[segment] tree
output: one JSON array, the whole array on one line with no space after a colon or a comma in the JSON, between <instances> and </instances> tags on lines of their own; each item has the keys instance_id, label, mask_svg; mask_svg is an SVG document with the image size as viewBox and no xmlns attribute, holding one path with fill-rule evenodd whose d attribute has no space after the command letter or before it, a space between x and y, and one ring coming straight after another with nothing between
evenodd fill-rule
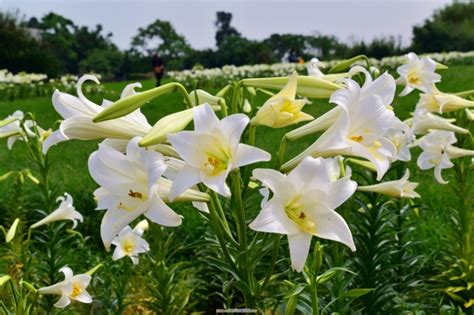
<instances>
[{"instance_id":1,"label":"tree","mask_svg":"<svg viewBox=\"0 0 474 315\"><path fill-rule=\"evenodd\" d=\"M217 29L215 37L217 47L220 47L224 43L227 38L232 37L241 37L241 35L235 28L231 26L232 14L227 12L221 11L216 12L217 18L215 24Z\"/></svg>"},{"instance_id":2,"label":"tree","mask_svg":"<svg viewBox=\"0 0 474 315\"><path fill-rule=\"evenodd\" d=\"M426 20L422 26L415 26L413 29L413 34L412 49L421 52L459 51L465 51L474 50L474 2L455 2L434 13L432 17Z\"/></svg>"},{"instance_id":3,"label":"tree","mask_svg":"<svg viewBox=\"0 0 474 315\"><path fill-rule=\"evenodd\" d=\"M142 57L148 58L155 53L158 53L164 59L170 68L179 68L182 64L182 60L192 49L187 42L184 36L178 34L169 22L158 19L144 28L139 28L138 33L136 36L132 38L132 44L131 53L136 54Z\"/></svg>"}]
</instances>

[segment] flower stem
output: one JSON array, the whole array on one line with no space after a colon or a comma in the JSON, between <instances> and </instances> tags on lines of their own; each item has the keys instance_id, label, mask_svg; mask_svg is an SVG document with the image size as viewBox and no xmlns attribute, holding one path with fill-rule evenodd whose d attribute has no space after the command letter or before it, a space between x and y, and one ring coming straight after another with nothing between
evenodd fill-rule
<instances>
[{"instance_id":1,"label":"flower stem","mask_svg":"<svg viewBox=\"0 0 474 315\"><path fill-rule=\"evenodd\" d=\"M255 140L256 130L257 126L255 125L250 124L249 131L249 137L248 144L252 146L256 145L255 144Z\"/></svg>"},{"instance_id":2,"label":"flower stem","mask_svg":"<svg viewBox=\"0 0 474 315\"><path fill-rule=\"evenodd\" d=\"M232 114L234 114L238 112L238 105L240 102L239 98L240 90L242 85L241 80L234 85L234 87L232 97Z\"/></svg>"},{"instance_id":3,"label":"flower stem","mask_svg":"<svg viewBox=\"0 0 474 315\"><path fill-rule=\"evenodd\" d=\"M288 140L287 140L286 136L283 136L281 140L277 158L276 161L276 163L274 169L278 170L281 166L283 163L287 147Z\"/></svg>"},{"instance_id":4,"label":"flower stem","mask_svg":"<svg viewBox=\"0 0 474 315\"><path fill-rule=\"evenodd\" d=\"M280 244L281 235L277 234L276 233L273 237L273 244L271 260L269 268L266 275L263 283L261 287L260 292L261 294L265 289L268 284L269 284L271 276L272 276L274 269L278 256Z\"/></svg>"}]
</instances>

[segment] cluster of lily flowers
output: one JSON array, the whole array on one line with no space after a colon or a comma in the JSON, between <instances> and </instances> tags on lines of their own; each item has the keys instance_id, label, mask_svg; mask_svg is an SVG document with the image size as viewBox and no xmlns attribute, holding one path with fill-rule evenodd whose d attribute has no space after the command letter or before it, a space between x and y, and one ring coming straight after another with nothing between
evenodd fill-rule
<instances>
[{"instance_id":1,"label":"cluster of lily flowers","mask_svg":"<svg viewBox=\"0 0 474 315\"><path fill-rule=\"evenodd\" d=\"M408 169L401 179L361 187L351 177L351 170L344 162L350 160L375 172L377 181L381 181L394 161L411 161L410 149L418 145L423 150L416 162L421 169L433 169L438 182L445 183L441 175L442 170L453 166L451 159L474 155L474 151L456 147L455 133L469 132L438 114L464 109L473 117L474 102L438 90L435 85L441 78L432 59L411 53L405 57L406 63L398 68L398 80L386 72L379 75L376 70L355 66L345 73L325 74L319 69L317 59L308 64L308 76L298 76L295 72L288 78L252 79L242 80L243 87L261 86L281 89L265 102L251 119L245 113L235 113L220 119L215 112L219 110L219 97L200 90L193 92L194 107L163 117L152 127L138 108L149 99L151 91L135 92L140 83L126 85L118 102L104 101L100 106L86 98L81 87L87 79L99 83L96 77L86 74L77 82L77 96L55 90L52 100L54 108L64 119L57 131L45 131L26 119L22 124L21 113L17 112L0 123L0 137L9 137L9 147L34 125L42 138L44 155L53 145L73 139L86 140L105 139L89 158L88 165L91 176L100 187L94 192L98 210L105 210L100 231L105 250L115 245L114 260L127 256L137 265L139 254L149 251L149 245L143 237L149 221L167 227L178 227L184 218L168 206L168 202L191 202L200 211L208 212L207 204L211 190L224 198L233 198L227 182L229 176L243 166L270 160L271 154L250 144L241 143L241 137L247 127L265 126L279 128L310 121L286 134L287 140L295 140L307 135L322 132L313 144L282 165L280 169L258 168L253 170L252 179L262 196L260 213L248 226L255 231L287 235L292 268L298 272L303 271L313 236L342 243L356 251L351 231L345 219L335 210L358 190L378 193L397 198L415 198L417 183L410 182ZM61 295L56 307L66 307L72 299L89 304L92 300L86 289L91 278L85 274L73 276L69 267L61 269L65 276L65 281L40 289L40 293ZM405 86L400 95L406 95L417 89L422 92L413 117L405 122L397 118L392 107L397 83ZM65 194L56 210L31 227L33 228L58 220L83 221L82 215L73 208L71 195ZM301 110L310 101L296 96L319 97L327 94L334 108L316 119ZM129 224L142 217L147 218L132 228ZM192 120L194 124L194 130L183 130ZM362 85L353 76L366 77ZM201 191L205 185L207 192Z\"/></svg>"},{"instance_id":2,"label":"cluster of lily flowers","mask_svg":"<svg viewBox=\"0 0 474 315\"><path fill-rule=\"evenodd\" d=\"M305 70L305 64L283 62L274 64L262 64L238 66L231 65L227 65L220 68L200 69L199 68L190 70L174 71L166 72L172 81L177 81L189 86L193 86L197 81L203 84L214 84L222 85L222 84L246 78L263 77L284 76L294 71L302 74ZM450 65L453 64L470 64L474 63L474 52L448 52L424 54L423 56L431 59L437 62ZM382 69L395 69L406 62L406 57L404 56L397 56L385 57L379 60L374 58L369 59L371 64ZM341 60L320 61L316 58L309 62L319 61L319 68L328 69L340 63ZM364 61L357 61L356 64L363 65Z\"/></svg>"},{"instance_id":3,"label":"cluster of lily flowers","mask_svg":"<svg viewBox=\"0 0 474 315\"><path fill-rule=\"evenodd\" d=\"M37 96L46 95L52 93L55 89L59 89L67 91L73 91L78 79L78 76L69 74L64 75L58 78L48 78L47 74L30 73L22 72L14 74L3 68L0 72L0 99L12 99L25 96ZM88 93L97 93L105 91L102 86L87 86L86 89ZM96 74L96 75L100 80L100 75Z\"/></svg>"}]
</instances>

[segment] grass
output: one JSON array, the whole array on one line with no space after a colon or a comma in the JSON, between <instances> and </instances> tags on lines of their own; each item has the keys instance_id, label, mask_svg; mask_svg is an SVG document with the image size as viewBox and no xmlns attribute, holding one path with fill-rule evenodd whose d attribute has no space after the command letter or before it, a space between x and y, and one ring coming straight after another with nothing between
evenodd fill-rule
<instances>
[{"instance_id":1,"label":"grass","mask_svg":"<svg viewBox=\"0 0 474 315\"><path fill-rule=\"evenodd\" d=\"M51 179L58 187L60 192L69 192L74 198L76 208L83 213L87 221L96 221L92 224L87 224L98 241L98 228L93 230L91 226L97 227L102 214L98 214L94 210L93 191L98 187L88 174L87 161L90 153L97 149L97 141L70 141L51 148L50 153L50 159L54 166L52 170ZM421 238L428 240L425 250L432 250L441 246L439 242L446 228L446 210L456 196L445 186L436 184L431 171L422 172L417 169L413 161L410 165L414 180L420 182L418 190L422 197L427 209L420 213L420 223L417 228ZM50 97L40 97L36 98L0 102L0 117L5 117L18 109L34 113L40 126L44 128L52 127L57 128L57 122L61 117L53 110ZM443 82L438 86L440 90L447 92L455 92L472 89L474 84L474 66L454 66L443 72ZM12 151L7 150L5 140L0 140L0 175L12 170L18 171L23 169L32 167L29 160L25 158L26 154L25 146L21 143L16 143ZM162 97L141 108L152 124L165 115L185 107L182 98L179 94L169 94ZM276 152L282 135L293 127L277 130L261 127L257 129L256 144L271 153ZM394 105L395 113L402 119L409 117L409 113L413 110L417 99L416 92L404 98L396 98ZM95 95L90 98L99 104L103 97L113 100L117 99L126 82L104 83L107 92L102 95ZM199 216L188 207L179 210L186 216L182 229L185 233L196 233L195 226L201 223ZM307 106L305 110L316 117L333 106L324 101L318 100ZM310 136L295 144L290 144L287 158L297 153L314 141L314 137ZM11 206L11 196L2 193L0 197L0 208ZM0 183L0 191L5 192L11 191L13 185L9 180ZM142 82L144 89L153 87L154 82L150 80ZM256 103L261 104L265 98L259 96ZM34 196L34 186L30 185L29 190ZM32 207L36 204L32 201Z\"/></svg>"}]
</instances>

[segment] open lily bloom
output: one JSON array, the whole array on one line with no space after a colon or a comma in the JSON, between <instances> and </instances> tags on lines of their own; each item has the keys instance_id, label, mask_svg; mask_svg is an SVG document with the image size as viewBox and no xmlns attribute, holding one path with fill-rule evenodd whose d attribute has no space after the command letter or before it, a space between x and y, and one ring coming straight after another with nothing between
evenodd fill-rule
<instances>
[{"instance_id":1,"label":"open lily bloom","mask_svg":"<svg viewBox=\"0 0 474 315\"><path fill-rule=\"evenodd\" d=\"M77 93L78 97L56 90L53 95L52 100L54 108L64 119L58 130L53 132L46 140L43 145L43 151L45 154L51 146L64 141L72 139L87 140L110 138L115 139L128 140L136 136L143 136L151 131L151 126L139 109L125 116L113 120L95 123L91 120L113 102L104 100L102 105L100 106L92 102L85 97L82 91L82 85L86 80L91 80L98 84L100 83L95 76L89 75L84 75L79 80L77 84ZM134 88L142 86L138 82L125 86L120 98L124 98L135 93Z\"/></svg>"},{"instance_id":2,"label":"open lily bloom","mask_svg":"<svg viewBox=\"0 0 474 315\"><path fill-rule=\"evenodd\" d=\"M414 53L412 52L407 55L407 63L397 68L397 72L400 76L400 81L406 85L402 92L401 91L400 96L404 96L410 93L415 89L419 90L426 93L431 93L435 83L441 81L441 76L435 72L436 68L436 63L429 57L420 58Z\"/></svg>"},{"instance_id":3,"label":"open lily bloom","mask_svg":"<svg viewBox=\"0 0 474 315\"><path fill-rule=\"evenodd\" d=\"M53 222L63 220L71 220L73 223L73 229L78 225L77 221L83 222L83 216L77 211L73 205L73 200L72 196L65 192L64 196L57 197L57 201L60 201L60 204L58 208L41 220L32 225L31 228L36 228L43 225Z\"/></svg>"},{"instance_id":4,"label":"open lily bloom","mask_svg":"<svg viewBox=\"0 0 474 315\"><path fill-rule=\"evenodd\" d=\"M366 83L361 87L352 79L346 79L347 88L336 91L331 96L330 101L338 106L339 112L334 122L310 147L291 160L283 165L282 169L286 170L295 167L305 156L322 157L329 157L339 155L346 155L362 157L373 163L377 170L377 177L379 181L388 169L391 161L396 155L396 146L385 137L395 120L395 115L389 106L393 100L395 89L395 83L393 77L385 73L374 81L366 71Z\"/></svg>"},{"instance_id":5,"label":"open lily bloom","mask_svg":"<svg viewBox=\"0 0 474 315\"><path fill-rule=\"evenodd\" d=\"M393 161L398 160L407 162L411 160L411 155L409 145L413 143L415 139L412 130L409 125L404 122L400 121L396 116L394 122L392 126L387 132L385 136L389 141L393 143L396 149L396 154Z\"/></svg>"},{"instance_id":6,"label":"open lily bloom","mask_svg":"<svg viewBox=\"0 0 474 315\"><path fill-rule=\"evenodd\" d=\"M470 101L456 95L440 92L435 87L432 93L421 94L418 102L416 106L416 111L425 112L436 112L440 114L455 111L466 108L474 108L474 101Z\"/></svg>"},{"instance_id":7,"label":"open lily bloom","mask_svg":"<svg viewBox=\"0 0 474 315\"><path fill-rule=\"evenodd\" d=\"M166 168L163 157L160 153L144 149L138 146L140 138L136 137L129 142L125 155L118 151L103 144L99 144L99 150L91 154L89 161L89 170L92 177L100 186L94 193L98 203L97 209L107 209L101 224L101 236L106 249L110 248L110 243L123 228L138 217L144 215L153 222L166 226L177 226L181 224L181 217L165 204L163 198L167 197L171 184L168 180L161 177ZM206 201L205 194L197 192L189 195L197 200Z\"/></svg>"},{"instance_id":8,"label":"open lily bloom","mask_svg":"<svg viewBox=\"0 0 474 315\"><path fill-rule=\"evenodd\" d=\"M367 186L359 186L356 190L367 192L373 192L397 198L418 198L421 196L413 190L418 186L418 183L410 182L409 179L410 173L408 169L407 169L404 175L401 179L393 181L389 181L373 185Z\"/></svg>"},{"instance_id":9,"label":"open lily bloom","mask_svg":"<svg viewBox=\"0 0 474 315\"><path fill-rule=\"evenodd\" d=\"M83 274L73 275L72 269L68 267L64 267L58 270L64 274L65 278L64 280L56 284L38 289L38 293L43 294L52 294L61 296L59 300L54 304L55 307L60 308L64 308L70 304L72 299L84 303L92 303L92 299L90 295L86 290L89 284L91 279L91 275Z\"/></svg>"},{"instance_id":10,"label":"open lily bloom","mask_svg":"<svg viewBox=\"0 0 474 315\"><path fill-rule=\"evenodd\" d=\"M242 134L250 119L245 114L234 114L219 120L208 104L202 104L194 110L194 131L183 131L168 135L168 139L176 151L187 164L180 170L173 182L169 197L171 201L187 189L201 182L211 189L225 197L229 197L231 193L225 181L231 170L236 169L242 166L261 161L268 161L272 157L268 153L260 149L244 144L239 143Z\"/></svg>"},{"instance_id":11,"label":"open lily bloom","mask_svg":"<svg viewBox=\"0 0 474 315\"><path fill-rule=\"evenodd\" d=\"M24 118L24 114L21 110L17 110L11 115L10 115L0 122L0 138L7 138L7 146L10 151L17 140L28 141L24 131L26 131L29 137L34 137L37 135L31 129L36 126L41 141L49 135L49 131L47 131L38 126L34 121L30 120L26 120L23 122L24 130L21 126L21 122Z\"/></svg>"},{"instance_id":12,"label":"open lily bloom","mask_svg":"<svg viewBox=\"0 0 474 315\"><path fill-rule=\"evenodd\" d=\"M326 164L322 158L306 157L300 164L287 175L270 169L255 169L252 176L262 182L273 194L272 198L263 206L261 211L250 225L251 229L262 232L286 234L288 238L292 268L299 272L303 270L310 248L311 240L313 236L340 242L348 246L354 252L355 248L350 229L344 219L334 210L347 200L355 192L357 184L348 177L332 181Z\"/></svg>"},{"instance_id":13,"label":"open lily bloom","mask_svg":"<svg viewBox=\"0 0 474 315\"><path fill-rule=\"evenodd\" d=\"M143 229L135 227L132 231L130 226L126 225L120 232L112 241L111 244L116 246L113 255L113 260L117 260L122 258L126 256L130 257L134 265L137 265L139 261L138 254L143 253L149 251L149 246L148 242L141 237L143 233Z\"/></svg>"},{"instance_id":14,"label":"open lily bloom","mask_svg":"<svg viewBox=\"0 0 474 315\"><path fill-rule=\"evenodd\" d=\"M453 167L454 165L451 161L451 159L467 156L474 156L474 151L458 148L453 145L457 140L453 131L434 130L419 140L418 144L423 151L418 158L417 163L421 170L425 170L433 168L436 180L441 184L449 183L443 179L441 173L443 169L447 169Z\"/></svg>"},{"instance_id":15,"label":"open lily bloom","mask_svg":"<svg viewBox=\"0 0 474 315\"><path fill-rule=\"evenodd\" d=\"M304 121L313 120L312 116L301 111L304 106L308 101L304 99L295 100L297 87L297 74L295 71L290 77L287 83L280 92L269 98L258 111L255 117L252 119L251 124L258 125L264 125L275 128L279 128L284 127Z\"/></svg>"}]
</instances>

